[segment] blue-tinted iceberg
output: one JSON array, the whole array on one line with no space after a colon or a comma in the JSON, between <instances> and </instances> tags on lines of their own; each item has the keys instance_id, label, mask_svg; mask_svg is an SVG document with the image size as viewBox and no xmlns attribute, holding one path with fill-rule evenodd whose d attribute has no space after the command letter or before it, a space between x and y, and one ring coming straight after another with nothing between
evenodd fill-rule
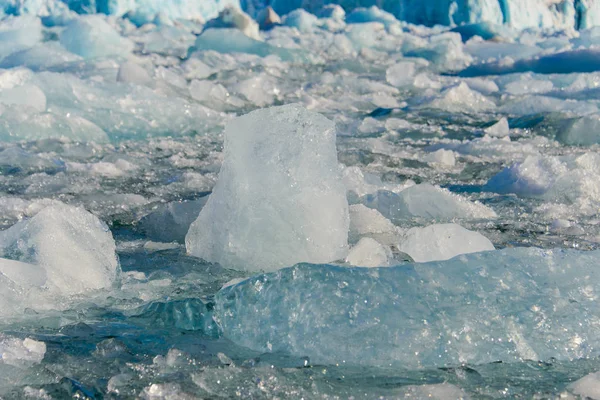
<instances>
[{"instance_id":1,"label":"blue-tinted iceberg","mask_svg":"<svg viewBox=\"0 0 600 400\"><path fill-rule=\"evenodd\" d=\"M526 359L545 360L552 358L567 360L600 355L600 335L596 327L600 317L600 311L596 305L600 288L597 268L600 252L584 252L519 248L465 255L446 261L373 269L304 264L253 278L221 290L216 297L216 317L224 336L239 344L262 352L281 352L310 357L311 363L378 365L390 365L408 368L435 367L465 363L516 362Z\"/></svg>"}]
</instances>

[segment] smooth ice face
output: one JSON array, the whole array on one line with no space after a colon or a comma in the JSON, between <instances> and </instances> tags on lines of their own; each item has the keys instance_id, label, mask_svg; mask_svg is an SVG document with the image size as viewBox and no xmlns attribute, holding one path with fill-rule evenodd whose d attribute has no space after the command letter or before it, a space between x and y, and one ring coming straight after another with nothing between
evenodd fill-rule
<instances>
[{"instance_id":1,"label":"smooth ice face","mask_svg":"<svg viewBox=\"0 0 600 400\"><path fill-rule=\"evenodd\" d=\"M64 294L74 294L93 289L100 289L110 287L116 279L118 264L115 252L115 243L109 229L98 218L83 209L59 203L56 203L45 208L30 219L22 221L8 229L0 232L0 256L40 266L45 269L50 287Z\"/></svg>"},{"instance_id":2,"label":"smooth ice face","mask_svg":"<svg viewBox=\"0 0 600 400\"><path fill-rule=\"evenodd\" d=\"M437 367L464 363L481 364L498 361L547 360L554 356L561 361L600 356L600 334L596 326L600 313L595 300L600 283L595 279L600 251L587 252L518 248L465 255L446 261L373 269L304 264L253 278L222 290L216 294L216 317L224 336L236 343L262 352L280 352L309 357L313 365L323 363L357 365L399 366L403 368Z\"/></svg>"},{"instance_id":3,"label":"smooth ice face","mask_svg":"<svg viewBox=\"0 0 600 400\"><path fill-rule=\"evenodd\" d=\"M373 239L368 237L363 237L356 245L352 247L346 259L346 262L355 266L370 267L384 267L389 265L390 261L393 257L392 253L389 247L385 246Z\"/></svg>"},{"instance_id":4,"label":"smooth ice face","mask_svg":"<svg viewBox=\"0 0 600 400\"><path fill-rule=\"evenodd\" d=\"M69 51L88 59L111 56L125 56L133 50L133 43L119 34L106 22L104 18L98 15L90 15L80 17L71 21L60 35L60 43Z\"/></svg>"},{"instance_id":5,"label":"smooth ice face","mask_svg":"<svg viewBox=\"0 0 600 400\"><path fill-rule=\"evenodd\" d=\"M405 238L399 246L399 250L409 255L417 262L423 262L447 260L461 254L465 254L483 251L489 251L495 249L489 239L476 232L470 231L456 224L436 224L422 228L418 227L412 228L407 232Z\"/></svg>"},{"instance_id":6,"label":"smooth ice face","mask_svg":"<svg viewBox=\"0 0 600 400\"><path fill-rule=\"evenodd\" d=\"M299 105L288 105L254 111L231 122L225 131L224 160L217 183L208 201L186 236L186 247L190 254L229 267L254 271L273 270L300 262L326 262L342 259L346 256L349 221L347 201L337 162L334 124L320 114L309 112Z\"/></svg>"}]
</instances>

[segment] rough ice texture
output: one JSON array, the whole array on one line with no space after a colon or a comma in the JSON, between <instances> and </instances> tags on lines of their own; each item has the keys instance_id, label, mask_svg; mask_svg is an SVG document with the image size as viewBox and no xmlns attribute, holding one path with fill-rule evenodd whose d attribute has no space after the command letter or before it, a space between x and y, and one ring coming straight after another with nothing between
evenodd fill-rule
<instances>
[{"instance_id":1,"label":"rough ice texture","mask_svg":"<svg viewBox=\"0 0 600 400\"><path fill-rule=\"evenodd\" d=\"M202 208L206 203L208 197L205 196L197 200L174 202L159 206L156 210L141 219L138 225L141 231L150 239L165 242L170 242L174 241L183 243L190 226L197 218Z\"/></svg>"},{"instance_id":2,"label":"rough ice texture","mask_svg":"<svg viewBox=\"0 0 600 400\"><path fill-rule=\"evenodd\" d=\"M368 237L363 237L356 245L352 247L346 259L346 262L354 266L375 267L388 266L392 257L392 253L389 247L385 246L373 239Z\"/></svg>"},{"instance_id":3,"label":"rough ice texture","mask_svg":"<svg viewBox=\"0 0 600 400\"><path fill-rule=\"evenodd\" d=\"M435 224L423 228L417 227L410 229L406 234L405 238L399 246L399 250L411 256L414 261L423 262L447 260L461 254L465 254L477 252L494 250L494 247L490 240L476 232L470 231L456 224Z\"/></svg>"},{"instance_id":4,"label":"rough ice texture","mask_svg":"<svg viewBox=\"0 0 600 400\"><path fill-rule=\"evenodd\" d=\"M83 209L54 202L31 218L20 222L5 231L0 231L0 256L42 267L47 275L47 286L64 294L73 294L90 290L110 287L116 279L118 268L114 240L107 226L96 217ZM3 264L2 268L5 272L10 267ZM19 278L11 278L15 281Z\"/></svg>"},{"instance_id":5,"label":"rough ice texture","mask_svg":"<svg viewBox=\"0 0 600 400\"><path fill-rule=\"evenodd\" d=\"M464 255L445 261L372 269L303 264L273 273L252 278L222 290L216 296L216 317L224 336L241 345L263 352L281 352L310 357L311 363L381 365L394 365L406 368L435 367L465 363L476 364L551 359L568 360L600 356L600 336L596 324L600 317L595 294L600 288L596 275L600 251L580 252L568 250L543 250L531 248L517 248Z\"/></svg>"},{"instance_id":6,"label":"rough ice texture","mask_svg":"<svg viewBox=\"0 0 600 400\"><path fill-rule=\"evenodd\" d=\"M587 375L580 379L570 384L568 388L570 392L582 398L596 400L600 399L600 372L596 372Z\"/></svg>"},{"instance_id":7,"label":"rough ice texture","mask_svg":"<svg viewBox=\"0 0 600 400\"><path fill-rule=\"evenodd\" d=\"M299 105L294 104L254 111L231 122L225 131L224 160L217 183L206 205L186 236L186 247L191 254L227 267L250 270L272 270L302 262L325 262L342 259L346 256L349 221L347 201L337 162L335 125L320 114L309 112Z\"/></svg>"},{"instance_id":8,"label":"rough ice texture","mask_svg":"<svg viewBox=\"0 0 600 400\"><path fill-rule=\"evenodd\" d=\"M100 15L88 15L72 20L67 26L60 36L60 41L61 45L71 52L87 59L111 56L125 56L131 52L134 46L131 41L123 37L118 33Z\"/></svg>"},{"instance_id":9,"label":"rough ice texture","mask_svg":"<svg viewBox=\"0 0 600 400\"><path fill-rule=\"evenodd\" d=\"M21 339L0 334L0 364L5 364L22 367L40 363L44 358L46 351L46 343L27 338L23 340Z\"/></svg>"}]
</instances>

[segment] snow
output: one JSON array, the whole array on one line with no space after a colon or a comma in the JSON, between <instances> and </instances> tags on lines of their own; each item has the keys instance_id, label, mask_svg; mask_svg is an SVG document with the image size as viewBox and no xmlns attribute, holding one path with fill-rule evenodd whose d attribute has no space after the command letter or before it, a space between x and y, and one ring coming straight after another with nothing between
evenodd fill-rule
<instances>
[{"instance_id":1,"label":"snow","mask_svg":"<svg viewBox=\"0 0 600 400\"><path fill-rule=\"evenodd\" d=\"M408 230L399 246L399 250L411 256L414 261L419 262L440 261L450 259L458 255L493 250L495 249L492 243L482 235L476 232L470 231L456 224L434 224L422 228L416 227Z\"/></svg>"},{"instance_id":2,"label":"snow","mask_svg":"<svg viewBox=\"0 0 600 400\"><path fill-rule=\"evenodd\" d=\"M335 125L322 116L308 111L297 104L255 111L231 122L225 131L225 156L217 184L197 219L192 225L186 237L186 248L190 254L228 267L255 271L276 269L300 262L326 262L344 258L347 251L347 239L349 222L347 202L338 167L335 146Z\"/></svg>"}]
</instances>

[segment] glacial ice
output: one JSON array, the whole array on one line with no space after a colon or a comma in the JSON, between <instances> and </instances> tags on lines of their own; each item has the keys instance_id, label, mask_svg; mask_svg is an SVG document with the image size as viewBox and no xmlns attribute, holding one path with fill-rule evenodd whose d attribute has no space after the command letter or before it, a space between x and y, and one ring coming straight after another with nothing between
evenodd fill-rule
<instances>
[{"instance_id":1,"label":"glacial ice","mask_svg":"<svg viewBox=\"0 0 600 400\"><path fill-rule=\"evenodd\" d=\"M197 200L181 202L174 202L159 206L153 211L140 220L138 226L144 232L146 236L154 240L165 242L177 242L184 243L186 235L189 230L190 225L197 219L200 212L206 203L209 197L205 196Z\"/></svg>"},{"instance_id":2,"label":"glacial ice","mask_svg":"<svg viewBox=\"0 0 600 400\"><path fill-rule=\"evenodd\" d=\"M30 219L24 220L4 231L0 231L0 256L43 267L47 275L47 283L50 288L63 294L75 294L94 289L108 288L115 282L118 269L118 263L115 252L115 243L109 229L96 217L83 209L56 203L43 209Z\"/></svg>"},{"instance_id":3,"label":"glacial ice","mask_svg":"<svg viewBox=\"0 0 600 400\"><path fill-rule=\"evenodd\" d=\"M23 340L13 337L0 334L0 364L16 366L28 366L40 363L44 357L46 352L46 343L27 338Z\"/></svg>"},{"instance_id":4,"label":"glacial ice","mask_svg":"<svg viewBox=\"0 0 600 400\"><path fill-rule=\"evenodd\" d=\"M308 111L297 104L254 111L231 122L225 130L225 154L218 181L208 201L186 235L186 248L190 254L229 267L254 271L278 269L299 262L326 262L344 258L347 252L347 239L349 222L347 201L338 166L335 145L335 125L322 116Z\"/></svg>"},{"instance_id":5,"label":"glacial ice","mask_svg":"<svg viewBox=\"0 0 600 400\"><path fill-rule=\"evenodd\" d=\"M18 17L14 17L1 21L0 26L0 43L3 43L0 47L0 60L13 53L31 48L42 40L42 26L39 19L29 16L22 16Z\"/></svg>"},{"instance_id":6,"label":"glacial ice","mask_svg":"<svg viewBox=\"0 0 600 400\"><path fill-rule=\"evenodd\" d=\"M99 15L86 15L73 20L67 25L65 30L60 35L60 44L73 53L88 59L111 56L126 56L132 52L134 46L131 41L123 37L117 32Z\"/></svg>"},{"instance_id":7,"label":"glacial ice","mask_svg":"<svg viewBox=\"0 0 600 400\"><path fill-rule=\"evenodd\" d=\"M582 398L596 400L600 399L600 372L594 372L596 373L591 373L576 381L570 384L568 388L570 392Z\"/></svg>"},{"instance_id":8,"label":"glacial ice","mask_svg":"<svg viewBox=\"0 0 600 400\"><path fill-rule=\"evenodd\" d=\"M393 256L390 248L369 237L364 237L351 248L346 258L346 262L354 266L369 267L383 267L388 266L393 258Z\"/></svg>"},{"instance_id":9,"label":"glacial ice","mask_svg":"<svg viewBox=\"0 0 600 400\"><path fill-rule=\"evenodd\" d=\"M380 190L373 194L366 195L361 198L361 202L368 207L378 210L381 214L395 223L414 218L420 218L436 220L469 219L482 219L493 218L497 215L493 210L478 202L472 202L448 191L429 184L420 184L409 187L398 193L394 193L386 190Z\"/></svg>"},{"instance_id":10,"label":"glacial ice","mask_svg":"<svg viewBox=\"0 0 600 400\"><path fill-rule=\"evenodd\" d=\"M252 278L217 292L215 315L225 337L239 344L263 352L281 352L310 357L311 363L393 366L417 368L451 365L550 359L571 360L586 357L597 357L600 338L594 323L599 317L595 302L598 285L594 279L599 253L568 250L546 250L531 248L517 248L463 255L446 261L372 269L303 264Z\"/></svg>"},{"instance_id":11,"label":"glacial ice","mask_svg":"<svg viewBox=\"0 0 600 400\"><path fill-rule=\"evenodd\" d=\"M470 231L456 224L436 224L423 227L414 227L407 231L398 247L399 250L409 255L415 262L423 262L447 260L461 254L465 254L483 251L489 251L495 249L490 240L477 232Z\"/></svg>"}]
</instances>

